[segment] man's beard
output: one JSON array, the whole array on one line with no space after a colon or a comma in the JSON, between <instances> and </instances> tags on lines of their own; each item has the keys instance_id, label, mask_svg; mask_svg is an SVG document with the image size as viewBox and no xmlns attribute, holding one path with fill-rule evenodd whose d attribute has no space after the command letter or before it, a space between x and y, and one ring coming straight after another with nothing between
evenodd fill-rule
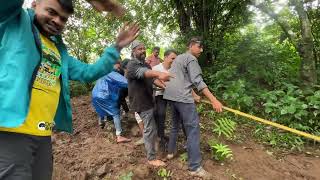
<instances>
[{"instance_id":1,"label":"man's beard","mask_svg":"<svg viewBox=\"0 0 320 180\"><path fill-rule=\"evenodd\" d=\"M144 62L145 61L145 57L147 57L143 54L139 54L141 55L137 55L136 57L139 61Z\"/></svg>"}]
</instances>

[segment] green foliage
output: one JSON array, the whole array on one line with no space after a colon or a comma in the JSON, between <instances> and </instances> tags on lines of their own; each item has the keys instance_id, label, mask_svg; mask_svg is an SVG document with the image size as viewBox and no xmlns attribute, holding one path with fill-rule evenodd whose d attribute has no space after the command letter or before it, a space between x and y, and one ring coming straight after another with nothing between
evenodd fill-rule
<instances>
[{"instance_id":1,"label":"green foliage","mask_svg":"<svg viewBox=\"0 0 320 180\"><path fill-rule=\"evenodd\" d=\"M86 1L82 0L74 0L75 7L75 11L74 15L69 18L66 28L64 32L64 39L68 47L69 52L74 56L84 62L89 63L95 62L95 61L102 53L106 46L113 44L118 30L122 23L118 20L112 16L106 16L92 9L92 8Z\"/></svg>"},{"instance_id":2,"label":"green foliage","mask_svg":"<svg viewBox=\"0 0 320 180\"><path fill-rule=\"evenodd\" d=\"M232 150L228 147L229 146L221 143L218 143L215 139L211 139L210 141L209 139L208 145L210 146L212 154L212 158L214 158L219 161L223 161L228 159L229 160L233 159L233 155Z\"/></svg>"},{"instance_id":3,"label":"green foliage","mask_svg":"<svg viewBox=\"0 0 320 180\"><path fill-rule=\"evenodd\" d=\"M265 108L265 115L273 120L299 130L309 132L311 133L320 130L320 120L319 122L320 114L320 90L315 91L311 93L310 92L301 90L300 88L292 84L286 83L282 83L279 89L271 91L261 94L262 99L264 103L263 105Z\"/></svg>"},{"instance_id":4,"label":"green foliage","mask_svg":"<svg viewBox=\"0 0 320 180\"><path fill-rule=\"evenodd\" d=\"M217 96L222 98L223 100L227 100L228 104L230 104L240 110L245 110L243 111L251 110L252 108L254 98L253 97L248 90L249 89L250 89L251 84L249 83L244 79L237 79L236 80L237 74L236 66L228 66L214 74L211 74L212 70L208 69L205 70L204 76L209 86L213 91L214 92L216 92Z\"/></svg>"},{"instance_id":5,"label":"green foliage","mask_svg":"<svg viewBox=\"0 0 320 180\"><path fill-rule=\"evenodd\" d=\"M287 126L315 134L320 131L319 118L320 110L319 87L312 87L308 90L300 88L299 73L302 61L295 46L276 22L264 17L264 20L269 22L263 26L258 26L254 23L247 25L253 12L247 7L252 1L242 1L238 0L232 1L187 1L161 0L157 1L133 0L126 1L119 0L128 10L124 18L118 19L108 14L100 14L95 11L83 0L74 1L76 8L75 14L70 18L64 33L64 38L71 54L87 63L92 63L103 51L106 46L113 44L117 33L124 21L138 21L141 27L141 33L139 37L149 48L161 41L174 41L170 46L176 48L181 52L185 51L185 45L189 36L200 35L204 37L205 51L202 55L207 57L205 64L210 61L212 66L204 69L204 78L209 87L225 105L260 117L267 118ZM320 63L319 58L320 40L319 5L313 1L305 1L305 8L312 24L312 30L314 41L314 50L318 72L320 77ZM279 13L280 21L287 20L288 24L297 38L301 37L299 18L294 9L286 5ZM71 96L86 94L91 90L92 85L71 82ZM199 114L205 114L204 104L197 107ZM279 145L282 140L278 138L270 138L275 140L271 143ZM286 137L288 148L294 139ZM275 7L278 1L266 1ZM224 133L220 130L216 130L219 135Z\"/></svg>"},{"instance_id":6,"label":"green foliage","mask_svg":"<svg viewBox=\"0 0 320 180\"><path fill-rule=\"evenodd\" d=\"M213 128L213 132L218 134L218 136L221 136L221 134L230 139L234 138L234 132L236 128L236 122L232 121L231 119L225 118L221 118L216 121L218 122L214 122L215 127Z\"/></svg>"},{"instance_id":7,"label":"green foliage","mask_svg":"<svg viewBox=\"0 0 320 180\"><path fill-rule=\"evenodd\" d=\"M182 154L181 153L179 157L180 161L185 162L188 160L188 156L187 152L186 152Z\"/></svg>"},{"instance_id":8,"label":"green foliage","mask_svg":"<svg viewBox=\"0 0 320 180\"><path fill-rule=\"evenodd\" d=\"M86 95L91 92L92 88L93 88L93 84L89 83L87 83L87 84L75 81L70 81L70 89L71 97L75 97L83 95Z\"/></svg>"},{"instance_id":9,"label":"green foliage","mask_svg":"<svg viewBox=\"0 0 320 180\"><path fill-rule=\"evenodd\" d=\"M124 174L119 177L120 180L131 180L133 175L133 172L131 171L129 172Z\"/></svg>"},{"instance_id":10,"label":"green foliage","mask_svg":"<svg viewBox=\"0 0 320 180\"><path fill-rule=\"evenodd\" d=\"M164 168L160 168L157 173L159 177L160 177L164 180L168 180L172 175L173 174L172 171L168 170Z\"/></svg>"},{"instance_id":11,"label":"green foliage","mask_svg":"<svg viewBox=\"0 0 320 180\"><path fill-rule=\"evenodd\" d=\"M204 113L205 109L205 104L198 104L196 108L197 112L200 114Z\"/></svg>"},{"instance_id":12,"label":"green foliage","mask_svg":"<svg viewBox=\"0 0 320 180\"><path fill-rule=\"evenodd\" d=\"M273 146L271 147L280 148L284 148L293 150L297 150L301 151L303 147L304 143L303 139L300 137L291 133L278 133L280 132L274 129L270 131L265 129L264 126L260 126L262 125L258 126L257 127L254 133L254 134L257 138L262 140L267 144Z\"/></svg>"},{"instance_id":13,"label":"green foliage","mask_svg":"<svg viewBox=\"0 0 320 180\"><path fill-rule=\"evenodd\" d=\"M238 32L232 34L228 34L224 37L226 42L222 48L214 66L204 69L204 77L211 90L215 93L217 97L223 101L225 105L262 118L269 119L278 123L303 131L315 134L320 131L319 110L320 105L319 96L319 86L302 88L298 79L299 69L301 65L301 59L297 54L294 46L285 39L281 39L282 30L276 24L271 24L262 29L258 29L252 25L243 28ZM301 147L301 141L305 140L291 134L279 138L274 135L269 135L265 137L259 134L260 137L270 144L288 148L292 148ZM290 22L295 26L296 20Z\"/></svg>"}]
</instances>

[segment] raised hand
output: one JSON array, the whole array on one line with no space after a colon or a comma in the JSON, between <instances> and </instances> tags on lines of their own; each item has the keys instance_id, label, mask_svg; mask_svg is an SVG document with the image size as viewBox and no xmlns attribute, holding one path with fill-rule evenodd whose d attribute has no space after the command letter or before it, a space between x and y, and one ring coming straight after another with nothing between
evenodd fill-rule
<instances>
[{"instance_id":1,"label":"raised hand","mask_svg":"<svg viewBox=\"0 0 320 180\"><path fill-rule=\"evenodd\" d=\"M87 0L93 7L95 9L100 12L106 11L104 12L110 12L116 16L119 17L124 15L125 11L125 10L119 3L114 0Z\"/></svg>"},{"instance_id":2,"label":"raised hand","mask_svg":"<svg viewBox=\"0 0 320 180\"><path fill-rule=\"evenodd\" d=\"M131 42L135 40L140 33L140 29L138 24L136 23L129 23L131 24L125 23L125 25L121 28L116 40L116 47L120 50L124 47L130 44Z\"/></svg>"}]
</instances>

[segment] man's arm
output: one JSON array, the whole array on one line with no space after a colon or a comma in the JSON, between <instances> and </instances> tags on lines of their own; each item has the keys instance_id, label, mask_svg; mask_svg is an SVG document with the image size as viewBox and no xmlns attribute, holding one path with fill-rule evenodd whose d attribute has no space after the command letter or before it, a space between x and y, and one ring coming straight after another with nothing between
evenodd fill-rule
<instances>
[{"instance_id":1,"label":"man's arm","mask_svg":"<svg viewBox=\"0 0 320 180\"><path fill-rule=\"evenodd\" d=\"M84 82L90 82L95 80L107 74L112 71L114 63L120 58L120 53L121 49L131 43L139 34L139 27L135 22L130 24L126 24L122 27L116 40L116 44L112 47L106 48L103 54L100 58L96 63L90 65L82 62L73 57L69 57L68 61L69 79Z\"/></svg>"},{"instance_id":2,"label":"man's arm","mask_svg":"<svg viewBox=\"0 0 320 180\"><path fill-rule=\"evenodd\" d=\"M116 16L118 16L119 17L124 15L125 10L119 3L114 0L87 0L93 7L95 9L100 12L104 11L106 12L110 12Z\"/></svg>"},{"instance_id":3,"label":"man's arm","mask_svg":"<svg viewBox=\"0 0 320 180\"><path fill-rule=\"evenodd\" d=\"M147 78L155 78L165 82L165 81L169 81L172 76L168 73L164 72L161 72L153 70L148 69L148 70L144 72L144 77Z\"/></svg>"},{"instance_id":4,"label":"man's arm","mask_svg":"<svg viewBox=\"0 0 320 180\"><path fill-rule=\"evenodd\" d=\"M21 11L24 0L0 0L0 22L3 22L9 18L13 16L17 16Z\"/></svg>"},{"instance_id":5,"label":"man's arm","mask_svg":"<svg viewBox=\"0 0 320 180\"><path fill-rule=\"evenodd\" d=\"M209 99L212 105L213 109L214 109L218 112L222 112L222 105L210 91L207 86L204 82L202 76L202 72L200 67L196 60L191 60L187 65L188 73L191 81L195 87Z\"/></svg>"},{"instance_id":6,"label":"man's arm","mask_svg":"<svg viewBox=\"0 0 320 180\"><path fill-rule=\"evenodd\" d=\"M136 60L130 60L127 66L127 77L130 79L142 79L146 78L157 79L164 82L167 81L169 81L172 76L168 73L161 72L153 70L150 69L144 66Z\"/></svg>"},{"instance_id":7,"label":"man's arm","mask_svg":"<svg viewBox=\"0 0 320 180\"><path fill-rule=\"evenodd\" d=\"M217 112L222 112L222 106L221 102L217 100L215 96L211 93L209 89L207 87L205 88L201 91L210 101L212 106L216 111Z\"/></svg>"},{"instance_id":8,"label":"man's arm","mask_svg":"<svg viewBox=\"0 0 320 180\"><path fill-rule=\"evenodd\" d=\"M114 63L120 58L120 55L117 49L113 46L113 47L106 48L102 56L93 64L87 64L73 57L69 56L68 63L69 78L70 80L74 80L82 82L90 82L96 80L112 71Z\"/></svg>"}]
</instances>

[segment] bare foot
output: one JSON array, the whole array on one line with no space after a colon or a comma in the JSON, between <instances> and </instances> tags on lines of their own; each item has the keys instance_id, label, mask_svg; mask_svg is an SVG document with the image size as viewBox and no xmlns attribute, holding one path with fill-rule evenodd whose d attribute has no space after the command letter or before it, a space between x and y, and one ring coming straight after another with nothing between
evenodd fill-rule
<instances>
[{"instance_id":1,"label":"bare foot","mask_svg":"<svg viewBox=\"0 0 320 180\"><path fill-rule=\"evenodd\" d=\"M117 143L124 143L132 141L131 140L131 139L126 138L122 136L117 136Z\"/></svg>"},{"instance_id":2,"label":"bare foot","mask_svg":"<svg viewBox=\"0 0 320 180\"><path fill-rule=\"evenodd\" d=\"M148 164L156 167L165 166L167 165L162 161L160 160L152 160L147 162L149 163Z\"/></svg>"}]
</instances>

